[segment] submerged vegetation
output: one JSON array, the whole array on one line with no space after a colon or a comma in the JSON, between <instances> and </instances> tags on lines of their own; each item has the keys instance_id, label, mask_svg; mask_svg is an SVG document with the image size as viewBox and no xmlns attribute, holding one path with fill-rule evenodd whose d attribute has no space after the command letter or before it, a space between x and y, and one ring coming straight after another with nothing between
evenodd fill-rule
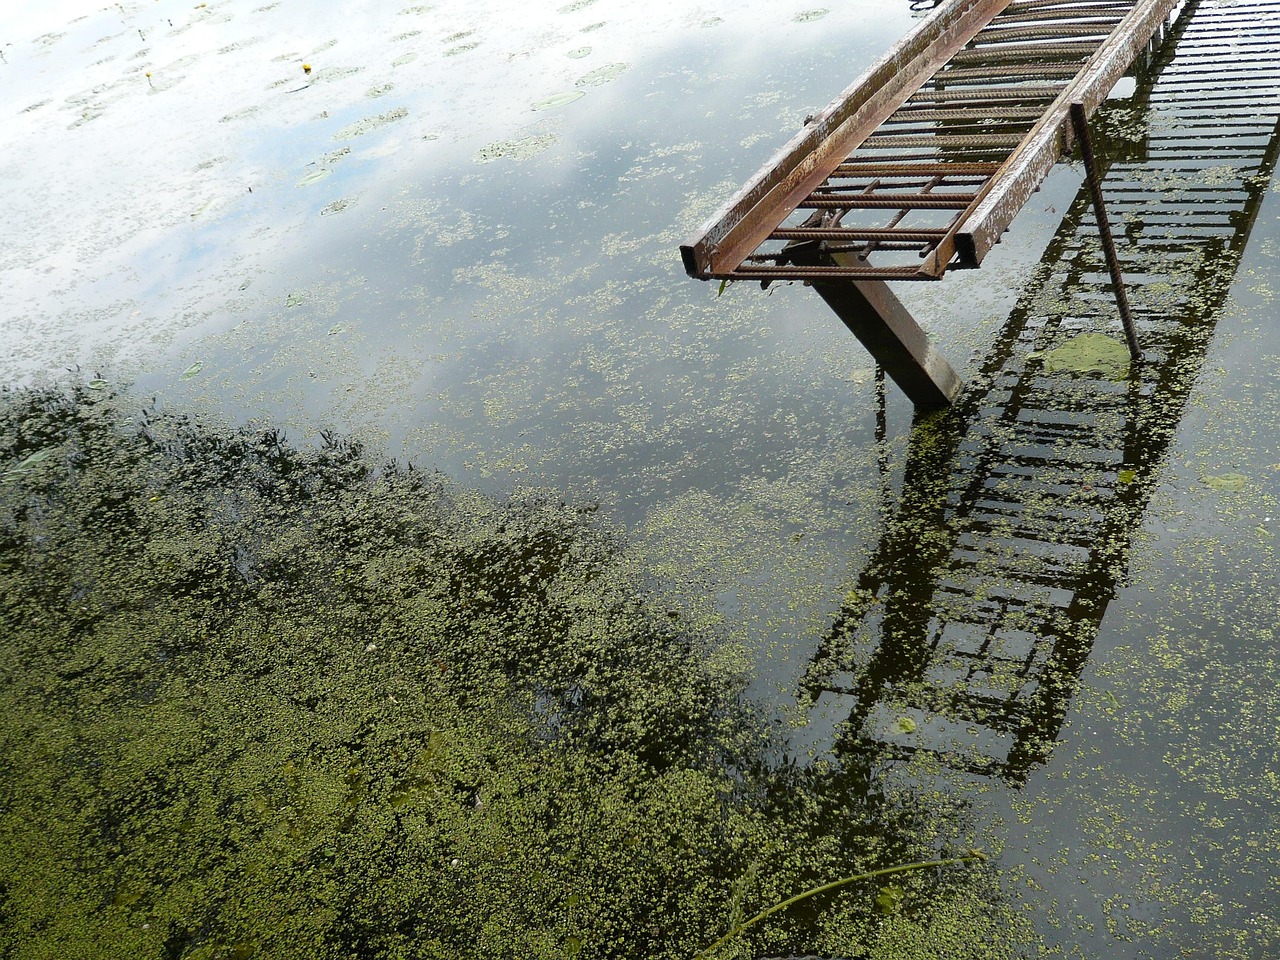
<instances>
[{"instance_id":1,"label":"submerged vegetation","mask_svg":"<svg viewBox=\"0 0 1280 960\"><path fill-rule=\"evenodd\" d=\"M0 397L0 671L0 957L246 958L251 957L689 957L759 911L817 885L902 863L954 856L937 802L902 788L884 789L869 766L832 759L805 767L783 762L741 695L743 682L732 656L655 602L625 559L625 539L582 506L531 496L499 504L459 490L440 477L393 464L374 469L359 446L329 435L315 450L295 447L272 429L216 429L151 407L134 417L97 381L64 389L6 390ZM716 951L717 956L771 955L808 950L879 956L1011 957L1018 925L986 865L936 869L846 885L770 917Z\"/></svg>"}]
</instances>

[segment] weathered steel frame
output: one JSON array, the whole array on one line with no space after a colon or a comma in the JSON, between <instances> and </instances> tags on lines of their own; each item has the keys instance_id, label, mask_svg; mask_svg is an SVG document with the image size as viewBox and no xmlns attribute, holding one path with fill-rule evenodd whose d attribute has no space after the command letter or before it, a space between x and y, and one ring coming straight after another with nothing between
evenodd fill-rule
<instances>
[{"instance_id":1,"label":"weathered steel frame","mask_svg":"<svg viewBox=\"0 0 1280 960\"><path fill-rule=\"evenodd\" d=\"M915 406L925 408L945 407L954 402L964 383L952 366L937 350L909 311L897 298L884 280L811 281L812 287L832 309ZM813 266L838 265L846 255L826 253L818 242L806 242L790 246L794 262Z\"/></svg>"},{"instance_id":2,"label":"weathered steel frame","mask_svg":"<svg viewBox=\"0 0 1280 960\"><path fill-rule=\"evenodd\" d=\"M1011 4L1011 0L955 0L938 8L892 48L837 99L810 122L694 235L680 249L687 273L703 280L727 274L741 264L795 208L865 141L868 136L994 17Z\"/></svg>"},{"instance_id":3,"label":"weathered steel frame","mask_svg":"<svg viewBox=\"0 0 1280 960\"><path fill-rule=\"evenodd\" d=\"M941 7L908 34L797 135L680 248L687 273L696 278L746 278L738 269L795 209L838 205L838 197L816 199L811 195L864 144L890 142L878 129L994 19L1023 5L1009 0L959 0ZM961 266L977 267L1058 159L1075 144L1069 105L1080 101L1091 116L1182 0L1136 0L1087 61L1072 70L1070 81L1052 91L1053 101L1036 112L1040 118L1028 132L1009 145L1014 148L981 187L962 201L958 197L947 204L961 210L918 269L886 268L884 278L938 280L957 256ZM1000 92L1003 99L1037 98L1038 89L1012 87ZM1090 19L1091 4L1063 3L1059 18L1078 8L1085 20ZM751 267L752 278L784 277L787 271ZM893 205L893 198L861 199L859 205ZM820 279L811 269L793 272L797 279ZM1045 32L1069 32L1073 27L1060 23ZM944 78L953 83L959 73L951 69ZM1001 44L992 44L989 54L999 54ZM975 57L987 47L965 53Z\"/></svg>"},{"instance_id":4,"label":"weathered steel frame","mask_svg":"<svg viewBox=\"0 0 1280 960\"><path fill-rule=\"evenodd\" d=\"M1129 306L1118 255L1116 251L1102 192L1102 181L1096 166L1084 105L1077 102L1071 105L1070 112L1075 136L1079 143L1089 189L1101 241L1131 359L1134 364L1141 362L1142 356Z\"/></svg>"},{"instance_id":5,"label":"weathered steel frame","mask_svg":"<svg viewBox=\"0 0 1280 960\"><path fill-rule=\"evenodd\" d=\"M1132 64L1144 54L1181 0L1135 0L1132 7L1079 0L1023 3L1012 0L955 0L921 23L797 135L680 250L687 273L699 279L802 279L811 284L918 407L949 405L962 387L957 375L883 281L887 279L939 279L958 256L961 266L977 266L1076 137L1072 124L1093 113ZM1023 56L1037 39L1044 53L1073 55L1079 44L1054 42L1054 37L1104 33L1090 21L1115 22L1086 57L1075 63L1004 66L1001 76L1062 77L1062 85L992 86L973 97L961 92L965 109L948 110L956 94L946 89L930 90L925 101L903 109L932 80L951 86L990 74L990 70L942 69L962 58L971 63L987 52L999 60L1003 51ZM1002 161L987 164L929 163L924 156L900 155L907 162L878 164L875 157L853 156L856 149L911 148L923 146L1010 146ZM982 134L961 128L952 135L931 128L932 123L967 123L983 101L1035 121L1024 134ZM1023 8L1069 21L1072 12L1081 12L1081 23L986 28L1006 10L1016 17ZM913 208L958 211L942 229L902 229L896 225ZM919 266L868 266L864 261L870 249L904 250L921 243ZM852 208L899 210L887 227L842 227L840 219ZM1127 314L1121 277L1114 282L1131 351L1137 353L1136 338ZM878 190L882 177L924 179L901 184L916 190ZM840 182L861 168L874 178L864 187ZM798 208L815 211L804 224L781 226ZM790 241L781 255L761 252L762 242ZM930 193L950 176L950 192ZM964 50L979 34L986 43Z\"/></svg>"}]
</instances>

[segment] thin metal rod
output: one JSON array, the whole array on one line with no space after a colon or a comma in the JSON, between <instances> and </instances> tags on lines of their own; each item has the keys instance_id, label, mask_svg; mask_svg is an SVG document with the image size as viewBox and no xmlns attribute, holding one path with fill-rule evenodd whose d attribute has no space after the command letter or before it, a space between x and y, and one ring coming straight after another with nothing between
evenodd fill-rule
<instances>
[{"instance_id":1,"label":"thin metal rod","mask_svg":"<svg viewBox=\"0 0 1280 960\"><path fill-rule=\"evenodd\" d=\"M1081 101L1073 101L1070 106L1070 115L1080 147L1105 256L1113 285L1121 319L1132 360L1136 364L1142 360L1132 320L1119 262L1104 205L1100 179L1097 174L1085 107Z\"/></svg>"}]
</instances>

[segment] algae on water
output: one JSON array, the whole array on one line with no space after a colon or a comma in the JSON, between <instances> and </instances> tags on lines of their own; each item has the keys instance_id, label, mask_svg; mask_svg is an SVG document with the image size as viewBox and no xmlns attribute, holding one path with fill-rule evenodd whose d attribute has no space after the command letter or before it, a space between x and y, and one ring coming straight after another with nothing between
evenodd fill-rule
<instances>
[{"instance_id":1,"label":"algae on water","mask_svg":"<svg viewBox=\"0 0 1280 960\"><path fill-rule=\"evenodd\" d=\"M316 449L295 448L273 429L216 430L148 406L140 418L108 389L0 391L0 463L10 465L0 492L0 740L0 957L246 958L687 957L728 930L734 903L751 913L826 880L934 855L948 840L930 798L879 790L871 767L855 758L805 768L768 762L769 740L741 699L743 680L710 654L714 639L645 600L650 588L619 562L623 537L582 506L536 495L498 504L454 487L438 475L392 464L374 470L359 446L328 434ZM889 956L908 932L918 955L1008 957L1025 928L985 867L902 878L901 909L885 916L870 883L761 924L724 955L813 950Z\"/></svg>"},{"instance_id":2,"label":"algae on water","mask_svg":"<svg viewBox=\"0 0 1280 960\"><path fill-rule=\"evenodd\" d=\"M1116 338L1100 333L1084 333L1073 337L1044 355L1045 372L1081 375L1093 374L1118 381L1128 375L1130 358L1127 346Z\"/></svg>"}]
</instances>

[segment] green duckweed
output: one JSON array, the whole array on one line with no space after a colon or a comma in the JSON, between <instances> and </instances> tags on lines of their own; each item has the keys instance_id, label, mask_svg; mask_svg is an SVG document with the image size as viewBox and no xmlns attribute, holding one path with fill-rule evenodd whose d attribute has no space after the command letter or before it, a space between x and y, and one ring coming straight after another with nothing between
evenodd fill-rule
<instances>
[{"instance_id":1,"label":"green duckweed","mask_svg":"<svg viewBox=\"0 0 1280 960\"><path fill-rule=\"evenodd\" d=\"M0 488L0 751L0 956L17 960L45 956L167 958L689 957L740 917L836 878L933 856L945 840L927 797L878 789L873 771L855 761L801 767L780 761L742 696L744 679L715 648L718 639L646 600L652 589L617 561L626 539L585 505L532 494L495 503L407 465L374 466L360 446L329 434L315 449L296 448L271 428L214 429L149 405L140 416L111 391L81 387L0 393L0 463L43 462ZM754 927L732 954L814 950L889 956L907 929L926 955L1005 957L1024 929L985 867L903 877L901 909L884 914L875 882L849 886Z\"/></svg>"}]
</instances>

